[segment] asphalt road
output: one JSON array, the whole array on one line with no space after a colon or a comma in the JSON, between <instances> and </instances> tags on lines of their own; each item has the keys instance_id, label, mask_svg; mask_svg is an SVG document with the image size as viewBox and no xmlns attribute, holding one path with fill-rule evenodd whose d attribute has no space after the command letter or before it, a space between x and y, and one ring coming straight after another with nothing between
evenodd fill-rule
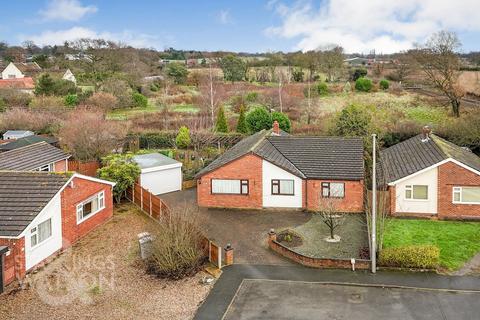
<instances>
[{"instance_id":1,"label":"asphalt road","mask_svg":"<svg viewBox=\"0 0 480 320\"><path fill-rule=\"evenodd\" d=\"M462 320L478 319L480 312L480 293L453 292L434 290L406 289L356 286L332 285L316 283L269 280L244 280L223 319L227 320L274 319L304 320L309 319L332 319L341 320L345 319L368 320L372 319L407 320L426 320L449 319Z\"/></svg>"}]
</instances>

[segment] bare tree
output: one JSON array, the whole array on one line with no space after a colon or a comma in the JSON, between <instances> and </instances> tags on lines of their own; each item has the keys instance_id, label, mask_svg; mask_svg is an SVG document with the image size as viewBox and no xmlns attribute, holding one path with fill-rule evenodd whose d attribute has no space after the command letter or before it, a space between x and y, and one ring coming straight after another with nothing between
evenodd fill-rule
<instances>
[{"instance_id":1,"label":"bare tree","mask_svg":"<svg viewBox=\"0 0 480 320\"><path fill-rule=\"evenodd\" d=\"M335 235L335 231L344 223L345 219L344 215L338 213L338 206L337 204L338 200L334 198L321 198L320 205L317 213L325 224L329 229L330 235L330 239L336 240Z\"/></svg>"},{"instance_id":2,"label":"bare tree","mask_svg":"<svg viewBox=\"0 0 480 320\"><path fill-rule=\"evenodd\" d=\"M425 44L410 52L413 58L418 64L431 84L444 95L447 97L451 105L454 116L459 118L460 112L461 99L466 94L459 84L460 67L461 65L460 60L457 54L457 50L461 47L461 43L457 36L454 32L442 31L433 34Z\"/></svg>"},{"instance_id":3,"label":"bare tree","mask_svg":"<svg viewBox=\"0 0 480 320\"><path fill-rule=\"evenodd\" d=\"M339 46L336 46L328 50L322 52L320 56L320 66L321 70L325 72L327 76L328 82L332 82L337 80L341 74L344 66L343 61L344 59L343 48Z\"/></svg>"},{"instance_id":4,"label":"bare tree","mask_svg":"<svg viewBox=\"0 0 480 320\"><path fill-rule=\"evenodd\" d=\"M199 88L201 93L201 96L203 100L203 104L207 107L209 116L210 114L211 125L213 126L215 122L215 112L225 93L223 87L220 85L218 85L218 80L215 74L211 63L209 63L208 70L208 75L202 79L201 79Z\"/></svg>"}]
</instances>

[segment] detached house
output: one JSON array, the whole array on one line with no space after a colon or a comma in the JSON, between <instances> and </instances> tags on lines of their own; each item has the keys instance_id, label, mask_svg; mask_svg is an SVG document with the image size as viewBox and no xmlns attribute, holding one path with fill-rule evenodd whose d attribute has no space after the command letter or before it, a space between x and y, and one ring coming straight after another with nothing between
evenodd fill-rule
<instances>
[{"instance_id":1,"label":"detached house","mask_svg":"<svg viewBox=\"0 0 480 320\"><path fill-rule=\"evenodd\" d=\"M93 229L112 217L113 211L112 189L115 183L78 174L34 172L0 171L0 258L4 259L0 266L0 276L4 284L8 284L17 279L23 279L27 273L43 263L46 259L70 246Z\"/></svg>"},{"instance_id":2,"label":"detached house","mask_svg":"<svg viewBox=\"0 0 480 320\"><path fill-rule=\"evenodd\" d=\"M42 141L37 143L18 148L8 151L0 153L0 170L25 171L67 172L68 170L68 159L71 156L60 149Z\"/></svg>"},{"instance_id":3,"label":"detached house","mask_svg":"<svg viewBox=\"0 0 480 320\"><path fill-rule=\"evenodd\" d=\"M480 158L467 149L461 147L447 141L431 133L427 127L423 133L382 151L380 155L384 182L388 187L390 198L390 210L392 215L405 216L437 217L441 219L480 219Z\"/></svg>"},{"instance_id":4,"label":"detached house","mask_svg":"<svg viewBox=\"0 0 480 320\"><path fill-rule=\"evenodd\" d=\"M312 210L317 210L323 199L335 198L337 210L343 212L363 212L364 178L363 145L361 138L320 137L299 137L291 136L279 130L276 121L272 130L264 130L245 138L197 174L197 193L198 205L202 207L246 208L294 208Z\"/></svg>"}]
</instances>

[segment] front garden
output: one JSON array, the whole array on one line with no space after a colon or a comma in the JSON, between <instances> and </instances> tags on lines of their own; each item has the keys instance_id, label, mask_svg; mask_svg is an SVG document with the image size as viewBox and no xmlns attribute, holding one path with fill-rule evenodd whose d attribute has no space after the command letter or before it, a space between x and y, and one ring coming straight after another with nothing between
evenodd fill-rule
<instances>
[{"instance_id":1,"label":"front garden","mask_svg":"<svg viewBox=\"0 0 480 320\"><path fill-rule=\"evenodd\" d=\"M480 224L473 222L463 222L443 221L423 220L401 219L390 219L387 224L383 245L384 249L408 246L419 246L432 245L438 247L440 252L439 263L439 268L452 271L462 267L464 264L480 251Z\"/></svg>"}]
</instances>

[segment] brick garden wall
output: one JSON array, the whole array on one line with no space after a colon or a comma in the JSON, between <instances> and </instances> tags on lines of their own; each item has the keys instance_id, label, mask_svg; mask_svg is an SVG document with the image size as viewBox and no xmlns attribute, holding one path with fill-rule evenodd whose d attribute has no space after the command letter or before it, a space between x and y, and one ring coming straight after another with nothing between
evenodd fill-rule
<instances>
[{"instance_id":1,"label":"brick garden wall","mask_svg":"<svg viewBox=\"0 0 480 320\"><path fill-rule=\"evenodd\" d=\"M307 180L306 185L307 192L306 193L307 210L318 210L321 200L321 186L322 182L341 182L345 183L345 197L341 199L336 199L335 204L339 212L364 212L364 185L363 181L349 181L327 180Z\"/></svg>"},{"instance_id":2,"label":"brick garden wall","mask_svg":"<svg viewBox=\"0 0 480 320\"><path fill-rule=\"evenodd\" d=\"M223 166L214 171L208 173L197 180L197 193L198 205L202 207L239 208L254 208L258 209L262 208L262 158L251 154L246 155ZM240 179L249 181L249 195L225 195L211 194L211 180L216 178L221 179Z\"/></svg>"},{"instance_id":3,"label":"brick garden wall","mask_svg":"<svg viewBox=\"0 0 480 320\"><path fill-rule=\"evenodd\" d=\"M67 186L62 192L61 198L62 212L62 225L63 249L67 248L90 231L103 223L108 219L113 216L113 206L112 189L110 185L105 184L74 177L73 182L73 189L71 186ZM77 225L76 209L76 205L103 190L105 193L105 208L93 216Z\"/></svg>"},{"instance_id":4,"label":"brick garden wall","mask_svg":"<svg viewBox=\"0 0 480 320\"><path fill-rule=\"evenodd\" d=\"M54 163L54 171L57 172L64 172L68 171L67 165L68 161L69 160L61 160Z\"/></svg>"},{"instance_id":5,"label":"brick garden wall","mask_svg":"<svg viewBox=\"0 0 480 320\"><path fill-rule=\"evenodd\" d=\"M9 247L10 253L9 255L4 257L4 284L6 285L14 281L17 277L21 279L25 276L26 272L25 267L25 253L23 249L25 244L24 237L18 239L8 239L0 238L0 246L5 246Z\"/></svg>"}]
</instances>

